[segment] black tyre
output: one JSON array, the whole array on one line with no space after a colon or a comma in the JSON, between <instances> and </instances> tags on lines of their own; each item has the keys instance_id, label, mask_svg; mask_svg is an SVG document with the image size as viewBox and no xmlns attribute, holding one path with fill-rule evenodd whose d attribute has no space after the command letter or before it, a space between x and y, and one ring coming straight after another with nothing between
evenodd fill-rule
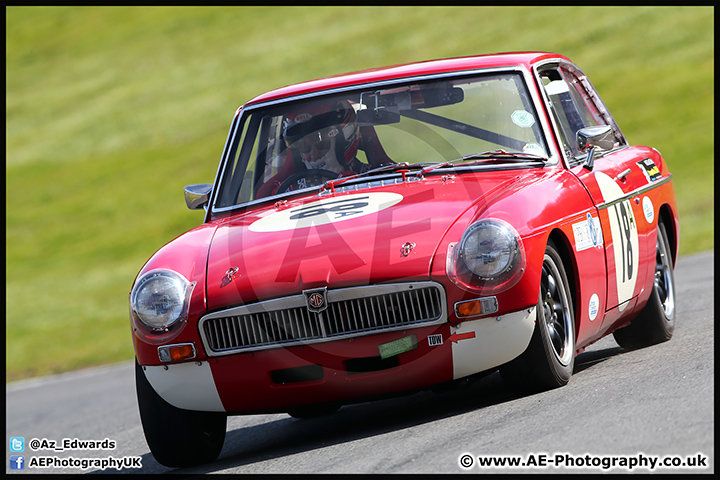
<instances>
[{"instance_id":1,"label":"black tyre","mask_svg":"<svg viewBox=\"0 0 720 480\"><path fill-rule=\"evenodd\" d=\"M523 391L554 388L567 385L574 369L575 343L574 312L566 274L560 257L551 241L547 246L543 261L540 293L536 313L536 325L529 345L524 354L500 368L502 377L514 388Z\"/></svg>"},{"instance_id":2,"label":"black tyre","mask_svg":"<svg viewBox=\"0 0 720 480\"><path fill-rule=\"evenodd\" d=\"M626 327L616 330L613 335L617 343L625 349L637 349L663 342L672 338L675 326L675 288L673 263L667 234L664 226L661 221L658 225L656 261L654 283L650 298L647 304L634 320Z\"/></svg>"},{"instance_id":3,"label":"black tyre","mask_svg":"<svg viewBox=\"0 0 720 480\"><path fill-rule=\"evenodd\" d=\"M148 381L142 368L136 360L136 389L141 420L146 440L155 459L160 463L168 467L179 468L210 462L217 458L222 448L226 432L226 413L188 411L172 406L158 395Z\"/></svg>"}]
</instances>

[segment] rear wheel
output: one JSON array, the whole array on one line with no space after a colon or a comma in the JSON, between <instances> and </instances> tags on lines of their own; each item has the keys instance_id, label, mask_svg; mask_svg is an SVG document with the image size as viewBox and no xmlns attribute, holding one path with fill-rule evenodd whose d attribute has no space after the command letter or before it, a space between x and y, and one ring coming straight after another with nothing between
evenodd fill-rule
<instances>
[{"instance_id":1,"label":"rear wheel","mask_svg":"<svg viewBox=\"0 0 720 480\"><path fill-rule=\"evenodd\" d=\"M216 459L222 448L226 432L226 414L215 412L199 412L180 409L170 404L157 394L148 381L142 368L136 360L136 386L140 415L145 437L152 454L158 462L168 467L179 468L210 462Z\"/></svg>"},{"instance_id":2,"label":"rear wheel","mask_svg":"<svg viewBox=\"0 0 720 480\"><path fill-rule=\"evenodd\" d=\"M673 336L675 325L675 291L674 272L668 237L663 223L659 222L657 232L657 239L656 260L654 282L650 298L647 304L629 326L616 330L613 334L616 341L621 347L628 349L636 349L667 341Z\"/></svg>"},{"instance_id":3,"label":"rear wheel","mask_svg":"<svg viewBox=\"0 0 720 480\"><path fill-rule=\"evenodd\" d=\"M502 377L516 389L527 390L554 388L565 385L569 382L574 367L575 345L574 314L568 283L561 259L553 243L549 242L543 260L539 302L536 309L536 325L529 345L524 354L500 368Z\"/></svg>"}]
</instances>

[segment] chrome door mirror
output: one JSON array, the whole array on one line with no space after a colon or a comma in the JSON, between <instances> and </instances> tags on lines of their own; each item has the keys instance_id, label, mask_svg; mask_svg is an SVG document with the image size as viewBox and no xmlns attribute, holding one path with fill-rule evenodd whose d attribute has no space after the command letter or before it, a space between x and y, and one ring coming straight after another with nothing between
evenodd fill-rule
<instances>
[{"instance_id":1,"label":"chrome door mirror","mask_svg":"<svg viewBox=\"0 0 720 480\"><path fill-rule=\"evenodd\" d=\"M184 186L184 194L187 207L192 210L202 209L207 206L212 188L212 184L195 184L191 185Z\"/></svg>"},{"instance_id":2,"label":"chrome door mirror","mask_svg":"<svg viewBox=\"0 0 720 480\"><path fill-rule=\"evenodd\" d=\"M593 170L593 157L595 149L599 148L603 150L611 150L615 142L614 133L611 126L607 125L598 125L600 126L588 127L581 129L576 133L577 143L579 150L585 152L590 147L584 167L589 170Z\"/></svg>"}]
</instances>

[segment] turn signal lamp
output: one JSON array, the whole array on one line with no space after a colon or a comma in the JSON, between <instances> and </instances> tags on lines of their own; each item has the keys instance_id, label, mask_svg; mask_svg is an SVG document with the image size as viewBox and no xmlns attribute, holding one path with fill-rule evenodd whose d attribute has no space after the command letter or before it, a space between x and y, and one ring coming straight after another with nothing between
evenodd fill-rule
<instances>
[{"instance_id":1,"label":"turn signal lamp","mask_svg":"<svg viewBox=\"0 0 720 480\"><path fill-rule=\"evenodd\" d=\"M498 312L498 306L497 297L491 297L481 298L455 303L455 313L458 318L464 318L490 314Z\"/></svg>"},{"instance_id":2,"label":"turn signal lamp","mask_svg":"<svg viewBox=\"0 0 720 480\"><path fill-rule=\"evenodd\" d=\"M176 362L186 360L190 360L196 357L196 351L194 343L185 343L183 344L177 344L158 347L158 354L160 361L167 363L168 362Z\"/></svg>"}]
</instances>

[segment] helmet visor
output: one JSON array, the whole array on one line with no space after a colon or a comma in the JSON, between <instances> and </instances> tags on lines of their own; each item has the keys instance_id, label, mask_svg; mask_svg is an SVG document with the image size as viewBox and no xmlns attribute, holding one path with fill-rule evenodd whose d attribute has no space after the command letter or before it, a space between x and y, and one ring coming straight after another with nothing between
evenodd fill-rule
<instances>
[{"instance_id":1,"label":"helmet visor","mask_svg":"<svg viewBox=\"0 0 720 480\"><path fill-rule=\"evenodd\" d=\"M339 133L338 129L335 127L328 127L300 137L295 137L286 135L285 138L286 145L290 148L296 148L301 153L305 154L309 153L314 149L320 152L324 152L330 149L332 145L331 139Z\"/></svg>"}]
</instances>

